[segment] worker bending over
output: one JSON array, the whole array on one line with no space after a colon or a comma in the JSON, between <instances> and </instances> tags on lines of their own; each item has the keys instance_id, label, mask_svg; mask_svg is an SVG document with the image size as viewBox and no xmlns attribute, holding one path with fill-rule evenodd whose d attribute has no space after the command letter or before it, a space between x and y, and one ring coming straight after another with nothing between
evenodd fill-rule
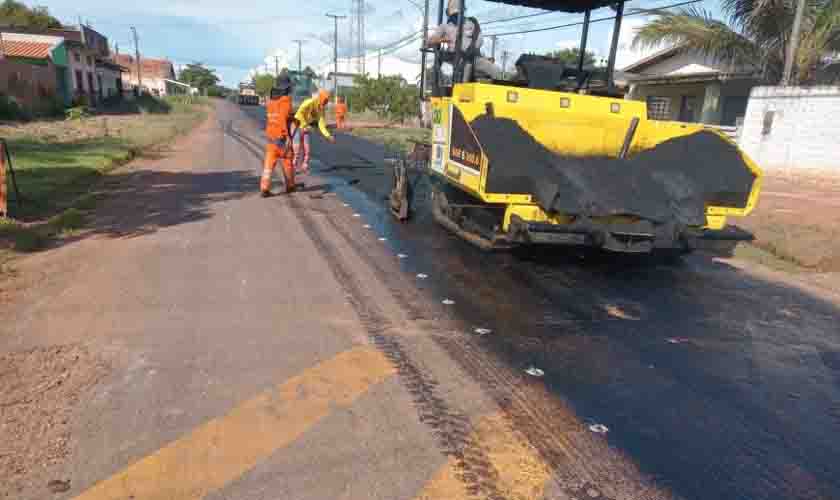
<instances>
[{"instance_id":1,"label":"worker bending over","mask_svg":"<svg viewBox=\"0 0 840 500\"><path fill-rule=\"evenodd\" d=\"M260 182L260 190L263 197L271 196L271 178L278 160L282 162L282 170L284 178L285 189L287 193L293 191L295 186L292 144L289 125L292 119L292 104L291 97L292 83L287 75L279 75L276 80L274 85L270 92L270 98L266 106L267 110L266 133L268 140L266 147L263 170Z\"/></svg>"},{"instance_id":2,"label":"worker bending over","mask_svg":"<svg viewBox=\"0 0 840 500\"><path fill-rule=\"evenodd\" d=\"M335 106L336 126L337 129L342 130L346 128L346 122L347 106L344 101L343 97L338 96L337 101Z\"/></svg>"},{"instance_id":3,"label":"worker bending over","mask_svg":"<svg viewBox=\"0 0 840 500\"><path fill-rule=\"evenodd\" d=\"M334 144L335 140L327 128L325 118L325 109L330 97L330 93L325 90L319 90L317 94L303 102L295 115L297 126L294 136L295 158L295 165L303 172L308 172L309 168L310 154L310 146L309 135L313 127L317 125L325 139Z\"/></svg>"},{"instance_id":4,"label":"worker bending over","mask_svg":"<svg viewBox=\"0 0 840 500\"><path fill-rule=\"evenodd\" d=\"M497 80L502 79L502 70L488 59L483 56L480 51L483 42L479 22L473 17L464 18L462 38L463 70L463 82L469 82L477 78L487 78ZM454 64L458 28L457 23L460 8L458 0L449 0L447 8L447 22L434 28L429 35L425 42L425 47L435 47L445 44L446 48L444 55L444 61Z\"/></svg>"}]
</instances>

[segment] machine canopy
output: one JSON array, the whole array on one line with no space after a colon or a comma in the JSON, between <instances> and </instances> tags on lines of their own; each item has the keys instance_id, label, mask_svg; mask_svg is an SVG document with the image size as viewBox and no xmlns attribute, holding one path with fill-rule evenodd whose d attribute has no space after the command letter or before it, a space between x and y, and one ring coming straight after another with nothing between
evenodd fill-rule
<instances>
[{"instance_id":1,"label":"machine canopy","mask_svg":"<svg viewBox=\"0 0 840 500\"><path fill-rule=\"evenodd\" d=\"M595 10L604 7L617 4L618 0L486 0L495 3L501 3L538 9L553 11L559 11L573 13L584 12L588 10Z\"/></svg>"}]
</instances>

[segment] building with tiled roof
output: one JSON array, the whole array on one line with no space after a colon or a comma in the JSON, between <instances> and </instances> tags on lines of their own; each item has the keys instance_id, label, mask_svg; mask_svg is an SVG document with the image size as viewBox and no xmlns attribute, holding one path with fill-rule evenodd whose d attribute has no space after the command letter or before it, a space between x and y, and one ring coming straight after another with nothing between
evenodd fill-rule
<instances>
[{"instance_id":1,"label":"building with tiled roof","mask_svg":"<svg viewBox=\"0 0 840 500\"><path fill-rule=\"evenodd\" d=\"M49 36L12 33L0 33L0 93L13 100L24 109L36 112L54 109L56 102L65 101L68 95L66 87L58 78L66 63L64 55L63 38Z\"/></svg>"},{"instance_id":2,"label":"building with tiled roof","mask_svg":"<svg viewBox=\"0 0 840 500\"><path fill-rule=\"evenodd\" d=\"M128 54L117 54L113 56L113 61L126 69L125 79L131 86L137 86L141 79L143 89L155 95L162 96L169 94L172 90L172 82L176 81L176 76L173 63L167 59L140 57L139 72L139 79L138 76L138 62L136 57Z\"/></svg>"}]
</instances>

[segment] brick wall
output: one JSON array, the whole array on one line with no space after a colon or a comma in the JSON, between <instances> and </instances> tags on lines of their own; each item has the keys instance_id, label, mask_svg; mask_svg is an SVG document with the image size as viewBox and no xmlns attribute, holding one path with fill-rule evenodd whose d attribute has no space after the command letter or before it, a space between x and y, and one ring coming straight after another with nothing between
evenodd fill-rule
<instances>
[{"instance_id":1,"label":"brick wall","mask_svg":"<svg viewBox=\"0 0 840 500\"><path fill-rule=\"evenodd\" d=\"M740 147L762 168L774 168L833 169L840 173L840 86L823 87L756 87L752 89L739 140Z\"/></svg>"},{"instance_id":2,"label":"brick wall","mask_svg":"<svg viewBox=\"0 0 840 500\"><path fill-rule=\"evenodd\" d=\"M54 105L53 100L57 98L57 75L56 68L51 64L43 65L37 65L15 60L11 58L0 59L0 93L11 97L22 107L31 111L49 111Z\"/></svg>"}]
</instances>

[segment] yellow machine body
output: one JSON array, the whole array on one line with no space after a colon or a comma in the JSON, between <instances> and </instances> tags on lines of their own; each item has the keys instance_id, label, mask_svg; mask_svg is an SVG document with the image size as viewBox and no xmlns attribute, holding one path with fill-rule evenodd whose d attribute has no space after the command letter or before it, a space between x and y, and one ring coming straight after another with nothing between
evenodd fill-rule
<instances>
[{"instance_id":1,"label":"yellow machine body","mask_svg":"<svg viewBox=\"0 0 840 500\"><path fill-rule=\"evenodd\" d=\"M547 213L535 203L530 194L487 192L488 159L482 151L479 158L465 151L452 150L452 109L456 106L468 123L486 112L490 103L495 117L512 119L546 148L560 155L578 157L618 157L633 117L639 121L629 149L629 157L672 138L692 134L705 129L712 130L728 142L733 143L725 134L700 124L648 120L646 102L565 92L525 88L485 83L455 84L451 97L432 98L432 128L430 170L450 185L487 204L506 206L501 231L508 231L513 217L528 222L557 225L569 224L574 218L560 213ZM755 207L761 187L761 171L749 157L739 150L744 162L756 177L745 206L706 206L706 225L701 230L722 230L726 225L728 216L745 216ZM606 222L621 222L628 216L610 216Z\"/></svg>"}]
</instances>

